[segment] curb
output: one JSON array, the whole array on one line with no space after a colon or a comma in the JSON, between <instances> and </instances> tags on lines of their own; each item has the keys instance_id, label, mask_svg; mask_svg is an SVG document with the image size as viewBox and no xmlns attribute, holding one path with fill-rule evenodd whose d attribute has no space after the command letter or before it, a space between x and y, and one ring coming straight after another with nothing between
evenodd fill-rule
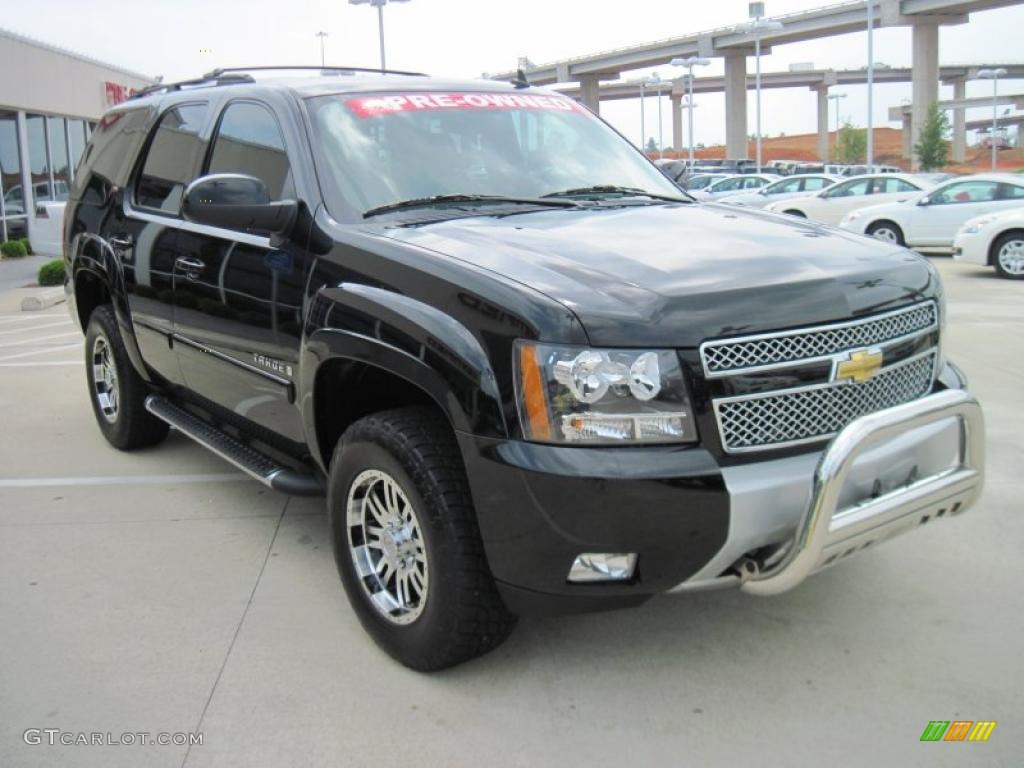
<instances>
[{"instance_id":1,"label":"curb","mask_svg":"<svg viewBox=\"0 0 1024 768\"><path fill-rule=\"evenodd\" d=\"M63 286L54 288L41 290L22 299L21 306L21 311L37 311L45 309L64 302L66 298Z\"/></svg>"}]
</instances>

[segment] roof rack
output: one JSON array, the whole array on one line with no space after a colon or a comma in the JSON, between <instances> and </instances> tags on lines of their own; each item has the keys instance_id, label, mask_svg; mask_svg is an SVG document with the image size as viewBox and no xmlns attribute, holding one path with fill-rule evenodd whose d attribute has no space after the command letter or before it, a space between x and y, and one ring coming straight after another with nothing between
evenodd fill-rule
<instances>
[{"instance_id":1,"label":"roof rack","mask_svg":"<svg viewBox=\"0 0 1024 768\"><path fill-rule=\"evenodd\" d=\"M180 91L184 87L206 85L210 86L249 83L255 82L254 78L246 73L256 71L291 70L314 70L320 72L345 73L368 73L413 76L425 76L426 73L400 70L342 66L312 66L287 65L283 66L264 66L217 68L198 78L171 83L158 83L135 92L130 98L135 99L154 94Z\"/></svg>"}]
</instances>

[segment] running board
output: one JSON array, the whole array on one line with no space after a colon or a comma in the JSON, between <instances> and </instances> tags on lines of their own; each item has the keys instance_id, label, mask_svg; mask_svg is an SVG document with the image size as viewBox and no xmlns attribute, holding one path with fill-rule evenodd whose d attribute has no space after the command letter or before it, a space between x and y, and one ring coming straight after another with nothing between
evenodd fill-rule
<instances>
[{"instance_id":1,"label":"running board","mask_svg":"<svg viewBox=\"0 0 1024 768\"><path fill-rule=\"evenodd\" d=\"M150 394L145 401L146 410L270 488L293 496L324 496L325 492L319 480L313 475L283 466L270 457L198 418L160 396Z\"/></svg>"}]
</instances>

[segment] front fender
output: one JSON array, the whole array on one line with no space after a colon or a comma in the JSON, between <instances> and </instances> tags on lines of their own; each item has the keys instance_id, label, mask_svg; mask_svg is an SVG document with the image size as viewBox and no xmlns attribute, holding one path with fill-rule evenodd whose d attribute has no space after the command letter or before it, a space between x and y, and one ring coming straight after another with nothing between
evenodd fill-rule
<instances>
[{"instance_id":1,"label":"front fender","mask_svg":"<svg viewBox=\"0 0 1024 768\"><path fill-rule=\"evenodd\" d=\"M486 353L477 338L454 318L435 307L396 292L356 283L343 283L337 286L322 288L313 299L309 312L310 322L306 330L306 342L300 356L299 398L308 436L315 441L314 390L318 369L329 360L342 359L371 365L400 377L428 394L445 413L455 430L500 438L508 434L496 377Z\"/></svg>"}]
</instances>

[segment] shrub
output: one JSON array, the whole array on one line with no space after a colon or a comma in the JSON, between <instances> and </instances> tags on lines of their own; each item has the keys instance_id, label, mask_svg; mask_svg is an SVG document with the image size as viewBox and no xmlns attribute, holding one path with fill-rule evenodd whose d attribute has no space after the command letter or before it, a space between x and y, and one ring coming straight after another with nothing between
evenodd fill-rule
<instances>
[{"instance_id":1,"label":"shrub","mask_svg":"<svg viewBox=\"0 0 1024 768\"><path fill-rule=\"evenodd\" d=\"M26 237L18 239L20 240L18 241L23 243L25 247L27 255L34 255L29 239Z\"/></svg>"},{"instance_id":2,"label":"shrub","mask_svg":"<svg viewBox=\"0 0 1024 768\"><path fill-rule=\"evenodd\" d=\"M24 243L19 240L13 240L0 244L0 253L4 257L9 258L27 256L27 250Z\"/></svg>"},{"instance_id":3,"label":"shrub","mask_svg":"<svg viewBox=\"0 0 1024 768\"><path fill-rule=\"evenodd\" d=\"M64 281L65 273L64 263L62 259L54 259L43 264L38 271L38 281L40 286L50 286L63 285Z\"/></svg>"}]
</instances>

